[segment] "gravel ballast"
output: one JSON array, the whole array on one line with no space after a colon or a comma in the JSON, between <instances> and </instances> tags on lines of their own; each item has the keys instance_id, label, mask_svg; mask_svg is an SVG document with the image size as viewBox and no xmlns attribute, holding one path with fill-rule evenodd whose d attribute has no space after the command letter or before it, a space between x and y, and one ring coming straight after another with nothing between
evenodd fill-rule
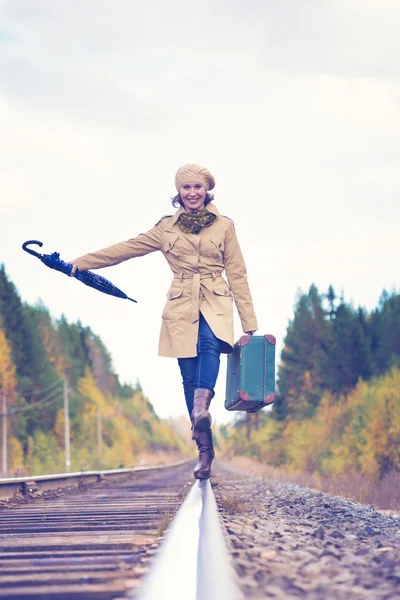
<instances>
[{"instance_id":1,"label":"gravel ballast","mask_svg":"<svg viewBox=\"0 0 400 600\"><path fill-rule=\"evenodd\" d=\"M247 598L281 598L287 600L302 598L313 600L336 600L381 599L400 600L400 519L389 517L376 511L373 507L292 484L251 477L216 465L214 470L219 484L214 489L219 508L226 530L231 554L241 587Z\"/></svg>"}]
</instances>

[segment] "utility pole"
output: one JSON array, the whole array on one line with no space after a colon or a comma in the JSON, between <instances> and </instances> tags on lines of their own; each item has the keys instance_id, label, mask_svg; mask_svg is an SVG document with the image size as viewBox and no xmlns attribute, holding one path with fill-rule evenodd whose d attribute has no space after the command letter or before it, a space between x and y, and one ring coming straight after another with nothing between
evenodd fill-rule
<instances>
[{"instance_id":1,"label":"utility pole","mask_svg":"<svg viewBox=\"0 0 400 600\"><path fill-rule=\"evenodd\" d=\"M251 432L252 418L251 414L247 412L246 415L246 438L249 442L251 437Z\"/></svg>"},{"instance_id":2,"label":"utility pole","mask_svg":"<svg viewBox=\"0 0 400 600\"><path fill-rule=\"evenodd\" d=\"M4 390L2 393L2 454L2 477L7 477L8 471L7 448L7 409L6 394Z\"/></svg>"},{"instance_id":3,"label":"utility pole","mask_svg":"<svg viewBox=\"0 0 400 600\"><path fill-rule=\"evenodd\" d=\"M70 435L69 412L69 407L68 384L67 379L68 378L64 377L64 410L65 432L65 463L66 471L70 472L71 467L70 452Z\"/></svg>"},{"instance_id":4,"label":"utility pole","mask_svg":"<svg viewBox=\"0 0 400 600\"><path fill-rule=\"evenodd\" d=\"M97 411L97 430L98 452L98 458L101 466L103 462L103 458L102 454L103 454L102 448L103 444L102 435L102 417L100 409L98 406Z\"/></svg>"}]
</instances>

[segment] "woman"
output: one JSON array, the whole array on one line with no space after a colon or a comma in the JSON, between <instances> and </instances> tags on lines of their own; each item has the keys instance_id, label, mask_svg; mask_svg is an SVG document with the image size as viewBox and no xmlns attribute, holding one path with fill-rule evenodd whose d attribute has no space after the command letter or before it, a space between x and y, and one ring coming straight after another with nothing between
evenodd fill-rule
<instances>
[{"instance_id":1,"label":"woman","mask_svg":"<svg viewBox=\"0 0 400 600\"><path fill-rule=\"evenodd\" d=\"M177 358L182 376L185 398L192 425L192 435L198 446L199 458L194 470L195 477L201 479L209 477L214 454L211 430L211 417L208 410L213 397L220 364L220 353L230 353L233 349L233 317L232 296L235 300L244 333L253 334L257 328L257 323L247 279L246 268L232 221L219 213L212 201L213 197L209 192L215 187L215 180L208 170L196 164L186 164L178 170L175 177L177 194L171 202L180 208L171 216L163 217L151 230L136 237L75 259L71 275L78 269L82 271L114 265L126 260L160 250L165 257L174 275L162 316L162 324L159 345L159 355ZM229 283L221 275L224 269Z\"/></svg>"}]
</instances>

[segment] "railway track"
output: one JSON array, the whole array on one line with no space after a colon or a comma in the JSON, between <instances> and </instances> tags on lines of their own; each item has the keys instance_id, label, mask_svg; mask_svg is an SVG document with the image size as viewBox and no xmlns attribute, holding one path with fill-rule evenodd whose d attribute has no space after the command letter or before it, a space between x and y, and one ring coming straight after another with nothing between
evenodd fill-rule
<instances>
[{"instance_id":1,"label":"railway track","mask_svg":"<svg viewBox=\"0 0 400 600\"><path fill-rule=\"evenodd\" d=\"M215 493L226 534L225 540L209 480L193 484L192 461L169 467L54 476L34 481L22 480L0 481L0 598L72 600L82 599L187 600L235 600L244 596L249 599L322 600L393 600L400 597L400 520L380 514L371 507L292 484L257 478L242 474L217 461L215 471L221 478ZM227 558L228 546L232 561Z\"/></svg>"},{"instance_id":2,"label":"railway track","mask_svg":"<svg viewBox=\"0 0 400 600\"><path fill-rule=\"evenodd\" d=\"M197 531L200 517L206 522L203 527L210 527L210 520L201 516L205 495L208 503L214 499L208 482L193 487L193 460L170 467L108 472L92 474L67 477L39 478L35 481L4 481L4 488L22 490L23 495L3 502L0 512L0 597L16 600L39 599L69 600L82 599L112 600L118 598L134 597L143 575L147 572L165 531L190 490L191 497L181 526L175 527L175 541L182 550L182 540L193 544L187 524L197 518ZM170 572L172 567L163 565L168 555L177 554L173 549L157 557L158 570ZM148 584L155 579L149 576L147 587L140 592L143 598L155 598ZM195 591L193 598L206 598L200 594ZM174 594L175 598L191 598L186 594L181 596ZM7 496L3 488L2 495Z\"/></svg>"}]
</instances>

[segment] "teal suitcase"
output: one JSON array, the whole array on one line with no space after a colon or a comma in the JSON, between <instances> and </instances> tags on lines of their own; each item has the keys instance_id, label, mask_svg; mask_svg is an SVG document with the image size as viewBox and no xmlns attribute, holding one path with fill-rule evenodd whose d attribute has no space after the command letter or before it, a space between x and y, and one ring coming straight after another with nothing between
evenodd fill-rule
<instances>
[{"instance_id":1,"label":"teal suitcase","mask_svg":"<svg viewBox=\"0 0 400 600\"><path fill-rule=\"evenodd\" d=\"M275 399L275 337L271 335L257 336L243 335L235 345L232 353L228 356L226 390L225 409L232 411L245 411L251 413L256 412L264 407L273 403Z\"/></svg>"}]
</instances>

